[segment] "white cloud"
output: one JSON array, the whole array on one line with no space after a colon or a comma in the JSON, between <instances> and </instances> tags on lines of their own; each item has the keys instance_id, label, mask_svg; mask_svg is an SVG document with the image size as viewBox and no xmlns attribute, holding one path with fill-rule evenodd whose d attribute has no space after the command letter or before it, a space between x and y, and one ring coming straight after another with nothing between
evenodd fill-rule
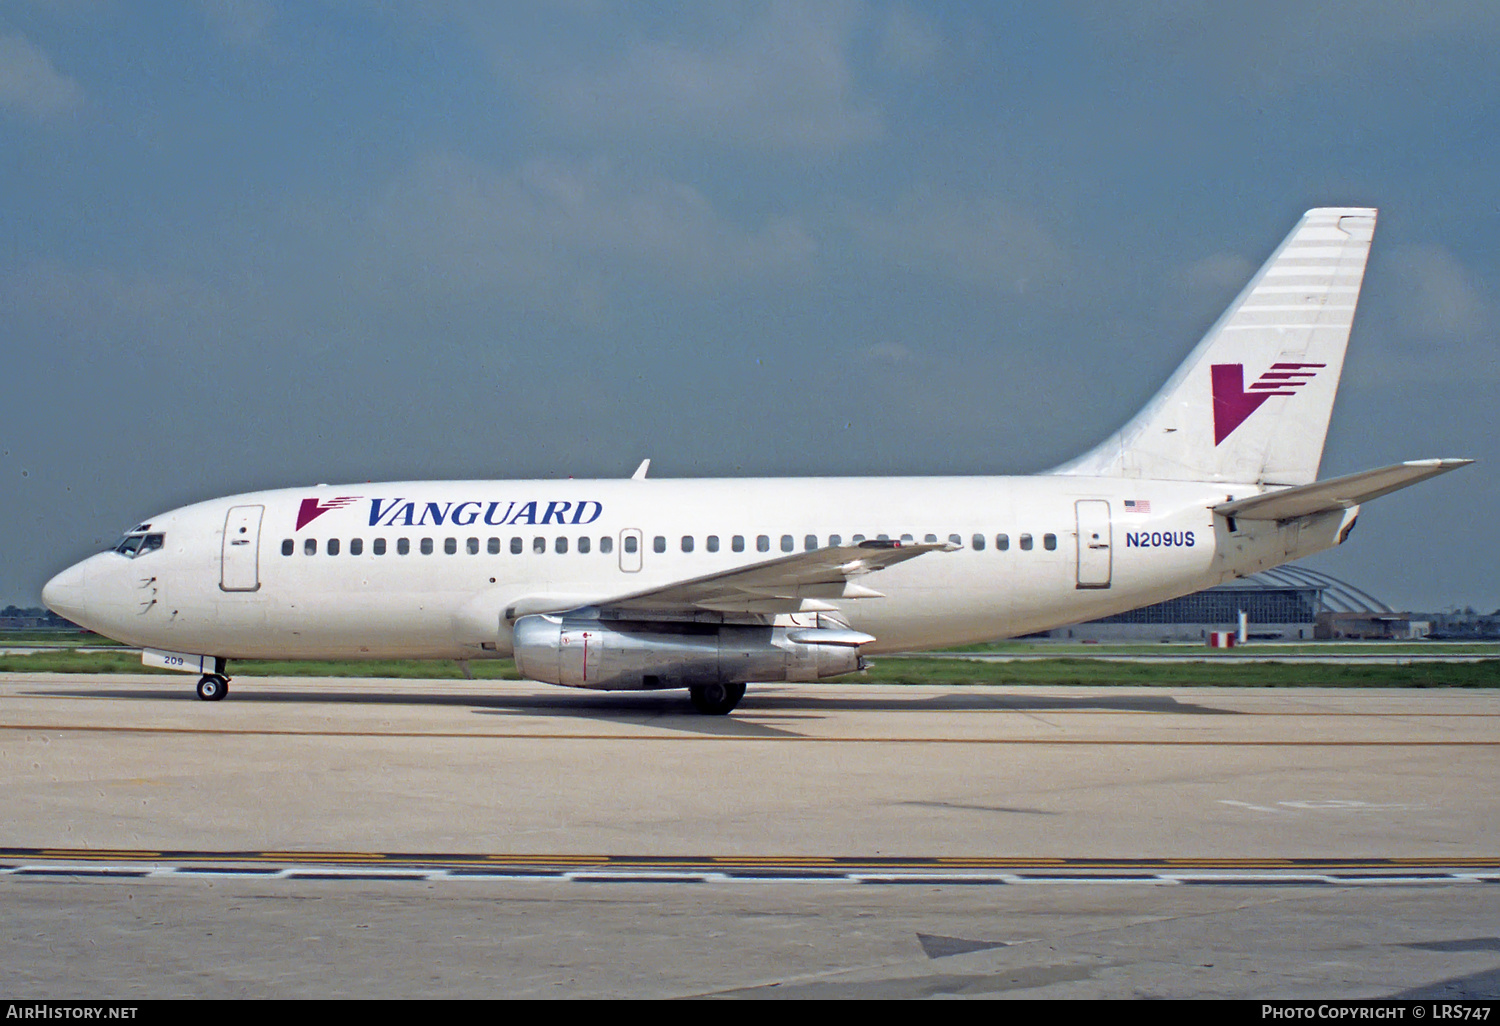
<instances>
[{"instance_id":1,"label":"white cloud","mask_svg":"<svg viewBox=\"0 0 1500 1026\"><path fill-rule=\"evenodd\" d=\"M82 268L55 261L41 261L0 272L0 319L19 331L32 331L65 347L91 353L95 359L126 346L149 350L195 351L222 332L227 308L224 297L216 290L186 276L170 272L123 271L111 268Z\"/></svg>"},{"instance_id":2,"label":"white cloud","mask_svg":"<svg viewBox=\"0 0 1500 1026\"><path fill-rule=\"evenodd\" d=\"M905 195L888 211L858 211L849 215L849 225L866 255L916 273L931 274L960 281L998 283L1020 293L1051 281L1067 262L1062 247L1039 222L1018 205L994 197L941 194L923 190Z\"/></svg>"},{"instance_id":3,"label":"white cloud","mask_svg":"<svg viewBox=\"0 0 1500 1026\"><path fill-rule=\"evenodd\" d=\"M545 77L538 87L538 99L558 127L584 137L688 136L729 146L824 155L880 138L884 131L882 111L856 95L848 54L857 9L838 3L808 4L777 0L729 40L709 43L637 38L599 68L580 69Z\"/></svg>"},{"instance_id":4,"label":"white cloud","mask_svg":"<svg viewBox=\"0 0 1500 1026\"><path fill-rule=\"evenodd\" d=\"M45 52L33 42L19 34L0 35L0 110L7 110L40 121L50 120L82 105L85 93L75 80L58 72Z\"/></svg>"},{"instance_id":5,"label":"white cloud","mask_svg":"<svg viewBox=\"0 0 1500 1026\"><path fill-rule=\"evenodd\" d=\"M1428 244L1409 244L1395 247L1388 258L1400 278L1400 324L1405 333L1414 337L1455 336L1471 336L1481 331L1490 320L1492 311L1479 285L1467 268L1442 246Z\"/></svg>"},{"instance_id":6,"label":"white cloud","mask_svg":"<svg viewBox=\"0 0 1500 1026\"><path fill-rule=\"evenodd\" d=\"M229 45L239 49L247 49L263 39L275 16L275 10L269 0L198 0L198 4L210 26L219 38Z\"/></svg>"},{"instance_id":7,"label":"white cloud","mask_svg":"<svg viewBox=\"0 0 1500 1026\"><path fill-rule=\"evenodd\" d=\"M919 71L932 65L940 54L943 46L943 39L931 23L906 4L896 4L888 11L882 27L880 41L880 54L888 64L905 71Z\"/></svg>"},{"instance_id":8,"label":"white cloud","mask_svg":"<svg viewBox=\"0 0 1500 1026\"><path fill-rule=\"evenodd\" d=\"M1362 74L1383 68L1383 55L1443 39L1472 41L1500 36L1500 8L1490 0L1431 0L1422 4L1403 0L1342 0L1312 5L1296 0L1264 0L1254 5L1234 7L1209 0L1181 0L1160 4L1122 4L1112 1L1080 4L1081 20L1106 46L1144 52L1156 63L1182 63L1259 91L1279 94L1311 79Z\"/></svg>"},{"instance_id":9,"label":"white cloud","mask_svg":"<svg viewBox=\"0 0 1500 1026\"><path fill-rule=\"evenodd\" d=\"M864 348L865 355L874 361L895 366L915 364L921 362L920 356L908 346L899 342L885 341Z\"/></svg>"},{"instance_id":10,"label":"white cloud","mask_svg":"<svg viewBox=\"0 0 1500 1026\"><path fill-rule=\"evenodd\" d=\"M1179 271L1180 283L1192 292L1210 290L1216 292L1226 288L1242 288L1251 278L1258 268L1250 260L1238 254L1223 252L1198 260Z\"/></svg>"},{"instance_id":11,"label":"white cloud","mask_svg":"<svg viewBox=\"0 0 1500 1026\"><path fill-rule=\"evenodd\" d=\"M1500 320L1497 316L1493 282L1476 273L1441 245L1409 243L1391 246L1367 279L1351 347L1351 360L1361 383L1377 383L1383 386L1407 387L1417 383L1450 391L1457 381L1469 386L1500 381Z\"/></svg>"},{"instance_id":12,"label":"white cloud","mask_svg":"<svg viewBox=\"0 0 1500 1026\"><path fill-rule=\"evenodd\" d=\"M529 305L574 307L582 314L601 308L613 284L647 282L670 291L694 290L748 280L781 279L808 273L817 245L795 218L776 218L756 228L744 228L723 218L697 188L658 177L631 179L607 164L535 160L506 173L450 155L427 158L391 186L378 208L373 228L374 248L385 272L423 288L447 292L496 288Z\"/></svg>"}]
</instances>

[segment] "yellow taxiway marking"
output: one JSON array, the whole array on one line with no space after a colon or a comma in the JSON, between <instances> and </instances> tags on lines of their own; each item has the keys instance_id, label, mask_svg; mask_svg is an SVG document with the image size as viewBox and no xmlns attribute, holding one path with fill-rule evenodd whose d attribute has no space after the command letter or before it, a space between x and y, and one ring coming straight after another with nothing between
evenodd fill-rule
<instances>
[{"instance_id":1,"label":"yellow taxiway marking","mask_svg":"<svg viewBox=\"0 0 1500 1026\"><path fill-rule=\"evenodd\" d=\"M463 731L355 731L236 728L42 724L0 724L0 731L51 733L128 733L168 735L335 738L409 738L547 741L722 743L773 743L983 745L1200 747L1497 747L1500 740L1446 740L1210 739L1115 739L1006 737L818 736L800 735L758 736L706 734L544 733Z\"/></svg>"},{"instance_id":2,"label":"yellow taxiway marking","mask_svg":"<svg viewBox=\"0 0 1500 1026\"><path fill-rule=\"evenodd\" d=\"M752 869L925 870L1127 870L1167 872L1187 870L1371 870L1406 871L1441 868L1500 869L1500 856L1334 857L1175 857L1153 858L977 856L637 855L518 853L394 853L331 851L255 851L157 850L0 847L0 859L8 861L91 861L282 864L300 864L438 868L526 866L679 870Z\"/></svg>"}]
</instances>

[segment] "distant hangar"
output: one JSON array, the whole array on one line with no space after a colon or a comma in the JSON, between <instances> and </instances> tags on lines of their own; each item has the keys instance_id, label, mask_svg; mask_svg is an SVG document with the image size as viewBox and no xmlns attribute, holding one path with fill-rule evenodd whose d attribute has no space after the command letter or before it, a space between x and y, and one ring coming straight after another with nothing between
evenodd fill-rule
<instances>
[{"instance_id":1,"label":"distant hangar","mask_svg":"<svg viewBox=\"0 0 1500 1026\"><path fill-rule=\"evenodd\" d=\"M1286 641L1352 638L1420 638L1431 628L1427 620L1412 620L1411 614L1398 612L1370 593L1325 573L1294 565L1284 565L1199 592L1116 615L1047 632L1040 637L1079 641L1204 641L1212 631L1237 631L1242 610L1247 615L1249 639Z\"/></svg>"}]
</instances>

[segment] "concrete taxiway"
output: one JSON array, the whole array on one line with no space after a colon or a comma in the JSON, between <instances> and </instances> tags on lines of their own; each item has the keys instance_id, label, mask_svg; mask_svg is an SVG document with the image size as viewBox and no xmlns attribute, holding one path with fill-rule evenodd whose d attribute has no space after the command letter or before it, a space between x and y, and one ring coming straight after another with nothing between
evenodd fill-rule
<instances>
[{"instance_id":1,"label":"concrete taxiway","mask_svg":"<svg viewBox=\"0 0 1500 1026\"><path fill-rule=\"evenodd\" d=\"M1458 690L957 688L785 685L755 688L731 718L698 717L680 693L597 695L523 683L239 678L224 703L199 703L187 677L0 674L0 913L0 961L9 993L36 996L586 995L913 996L949 994L1039 996L1472 996L1500 994L1500 693Z\"/></svg>"}]
</instances>

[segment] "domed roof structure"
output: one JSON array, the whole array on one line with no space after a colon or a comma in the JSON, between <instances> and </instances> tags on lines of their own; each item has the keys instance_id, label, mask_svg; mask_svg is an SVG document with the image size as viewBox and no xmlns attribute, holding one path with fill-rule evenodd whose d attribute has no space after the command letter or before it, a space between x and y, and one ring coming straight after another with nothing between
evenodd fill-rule
<instances>
[{"instance_id":1,"label":"domed roof structure","mask_svg":"<svg viewBox=\"0 0 1500 1026\"><path fill-rule=\"evenodd\" d=\"M1346 616L1390 618L1394 612L1389 605L1364 590L1321 571L1294 565L1286 565L1239 578L1198 592L1054 632L1052 636L1085 637L1092 633L1105 637L1191 638L1214 630L1235 628L1243 614L1257 637L1313 638L1319 618Z\"/></svg>"},{"instance_id":2,"label":"domed roof structure","mask_svg":"<svg viewBox=\"0 0 1500 1026\"><path fill-rule=\"evenodd\" d=\"M1248 576L1241 581L1263 588L1314 588L1320 590L1322 608L1328 612L1394 613L1391 607L1366 591L1323 572L1291 564L1287 564ZM1241 582L1235 582L1220 587L1231 588L1243 586Z\"/></svg>"}]
</instances>

